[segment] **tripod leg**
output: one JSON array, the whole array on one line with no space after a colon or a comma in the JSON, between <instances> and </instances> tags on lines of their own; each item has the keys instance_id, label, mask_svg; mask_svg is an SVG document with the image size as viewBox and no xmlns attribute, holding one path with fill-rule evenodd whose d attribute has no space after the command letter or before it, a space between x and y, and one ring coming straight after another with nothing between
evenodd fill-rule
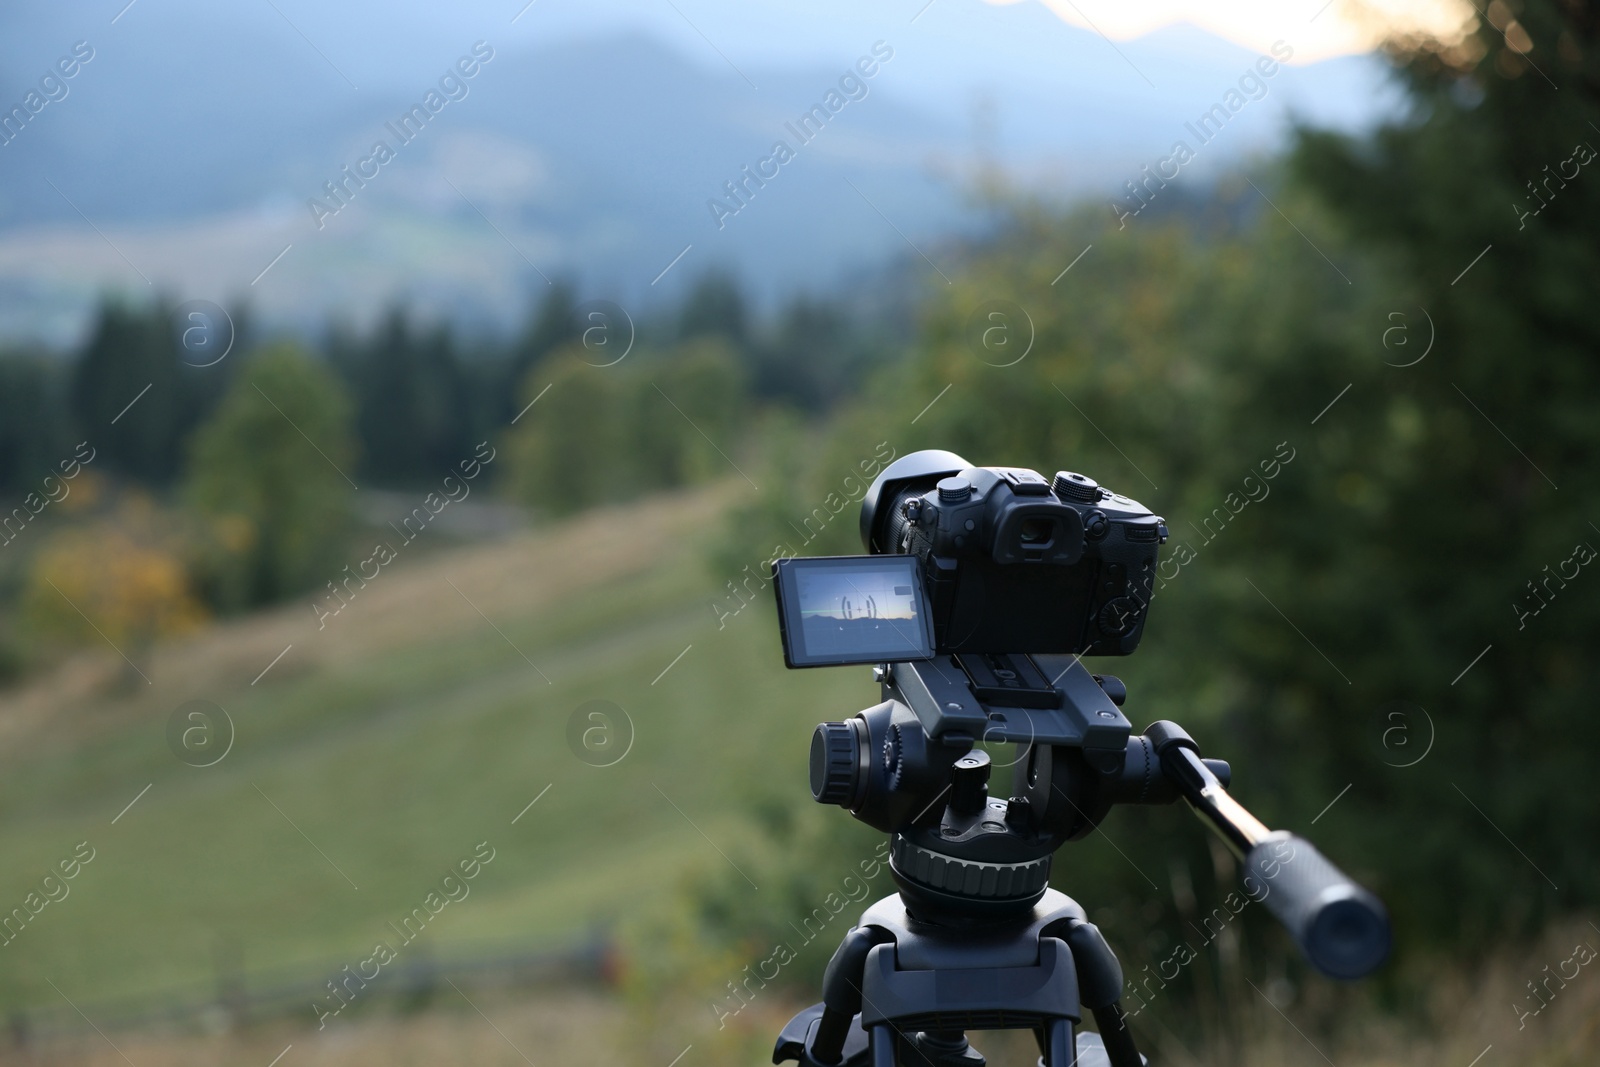
<instances>
[{"instance_id":1,"label":"tripod leg","mask_svg":"<svg viewBox=\"0 0 1600 1067\"><path fill-rule=\"evenodd\" d=\"M867 955L876 945L892 940L892 936L880 927L857 927L848 933L830 961L825 973L823 995L824 1009L810 1053L819 1063L836 1064L841 1060L844 1043L855 1015L861 1010L861 987ZM893 1048L891 1042L889 1067L893 1067Z\"/></svg>"},{"instance_id":2,"label":"tripod leg","mask_svg":"<svg viewBox=\"0 0 1600 1067\"><path fill-rule=\"evenodd\" d=\"M1112 1067L1143 1067L1143 1060L1138 1052L1120 1004L1123 976L1119 962L1096 926L1086 922L1077 922L1066 931L1065 938L1072 953L1078 977L1082 1004L1092 1010Z\"/></svg>"},{"instance_id":3,"label":"tripod leg","mask_svg":"<svg viewBox=\"0 0 1600 1067\"><path fill-rule=\"evenodd\" d=\"M1092 1008L1098 1029L1109 1060L1114 1067L1142 1067L1143 1061L1134 1042L1119 1001L1113 1001L1109 1006Z\"/></svg>"},{"instance_id":4,"label":"tripod leg","mask_svg":"<svg viewBox=\"0 0 1600 1067\"><path fill-rule=\"evenodd\" d=\"M880 1024L872 1027L869 1036L869 1046L871 1057L871 1067L897 1067L896 1046L895 1034L888 1024Z\"/></svg>"},{"instance_id":5,"label":"tripod leg","mask_svg":"<svg viewBox=\"0 0 1600 1067\"><path fill-rule=\"evenodd\" d=\"M1044 1064L1048 1067L1076 1067L1076 1046L1072 1021L1065 1018L1058 1018L1050 1023L1046 1032Z\"/></svg>"}]
</instances>

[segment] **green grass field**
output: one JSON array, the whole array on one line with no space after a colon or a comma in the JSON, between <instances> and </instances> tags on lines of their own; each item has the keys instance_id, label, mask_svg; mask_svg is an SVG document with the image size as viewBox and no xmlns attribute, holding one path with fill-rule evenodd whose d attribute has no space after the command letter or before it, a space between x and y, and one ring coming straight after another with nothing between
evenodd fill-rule
<instances>
[{"instance_id":1,"label":"green grass field","mask_svg":"<svg viewBox=\"0 0 1600 1067\"><path fill-rule=\"evenodd\" d=\"M305 604L214 627L181 645L130 653L152 682L118 694L110 684L122 661L104 648L5 698L0 753L0 907L21 906L45 874L84 840L97 851L61 901L48 904L0 953L0 993L13 1006L89 1003L210 983L224 955L250 971L363 959L437 884L449 867L487 840L496 856L424 934L436 951L460 944L561 942L618 917L678 871L737 862L751 797L804 793L808 730L818 718L871 703L875 693L863 671L785 672L770 604L756 603L719 629L708 604L726 579L705 568L705 540L716 533L728 491L717 489L590 515L538 534L398 562L320 631ZM188 767L167 747L167 718L182 701L199 698L224 706L237 728L233 749L214 767ZM568 716L588 699L610 700L625 710L635 729L629 754L609 768L584 764L567 745ZM289 643L295 646L253 686L250 680Z\"/></svg>"},{"instance_id":2,"label":"green grass field","mask_svg":"<svg viewBox=\"0 0 1600 1067\"><path fill-rule=\"evenodd\" d=\"M212 992L221 959L250 977L275 972L315 980L367 958L379 939L400 947L401 958L566 943L645 907L672 908L675 876L707 870L742 892L734 863L763 878L762 856L784 842L761 842L750 810L775 798L803 801L808 734L818 719L847 713L876 699L864 670L785 672L770 602L758 601L719 628L709 604L727 581L704 564L736 489L723 486L599 512L496 543L411 554L373 583L321 632L306 602L219 625L178 644L128 652L152 684L117 685L130 671L110 648L90 651L4 696L0 724L0 916L22 906L49 870L88 840L96 857L0 951L0 1001L11 1015L56 1020L64 1029L30 1047L0 1045L0 1062L43 1064L271 1062L292 1044L296 1064L505 1062L663 1064L693 1043L697 1063L758 1063L792 1005L778 992L720 1032L706 1007L723 974L687 973L658 1006L582 988L474 992L472 1005L449 994L423 1012L357 1012L321 1032L310 1009L241 1028L112 1028L113 1042L78 1022L66 999L94 1014L109 1002L190 1000ZM1538 1044L1524 1062L1554 1065L1586 1063L1600 1009L1592 983L1572 991L1531 1036L1510 1025L1523 980L1590 933L1577 923L1484 970L1442 977L1435 1003L1409 1024L1363 1012L1326 1049L1339 1064L1459 1066L1488 1045ZM1192 1048L1152 1020L1144 1033L1160 1063L1314 1066L1326 1057L1241 988L1230 1039ZM237 725L233 749L213 767L186 766L167 745L167 721L176 706L196 698L221 704ZM632 748L612 767L589 766L567 744L569 716L593 699L614 701L633 722ZM482 841L496 856L410 947L390 930ZM980 1041L999 1063L1031 1061L1026 1039ZM781 886L758 902L783 910Z\"/></svg>"}]
</instances>

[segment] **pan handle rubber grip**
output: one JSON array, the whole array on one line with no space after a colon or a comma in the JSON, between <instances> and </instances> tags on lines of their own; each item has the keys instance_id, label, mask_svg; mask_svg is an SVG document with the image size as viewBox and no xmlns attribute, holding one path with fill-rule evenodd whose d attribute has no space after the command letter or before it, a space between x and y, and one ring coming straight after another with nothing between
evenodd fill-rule
<instances>
[{"instance_id":1,"label":"pan handle rubber grip","mask_svg":"<svg viewBox=\"0 0 1600 1067\"><path fill-rule=\"evenodd\" d=\"M1388 956L1392 939L1389 918L1379 898L1346 876L1306 840L1285 831L1276 831L1251 849L1244 858L1246 892L1262 903L1282 923L1314 967L1328 977L1350 980L1364 977L1378 968Z\"/></svg>"}]
</instances>

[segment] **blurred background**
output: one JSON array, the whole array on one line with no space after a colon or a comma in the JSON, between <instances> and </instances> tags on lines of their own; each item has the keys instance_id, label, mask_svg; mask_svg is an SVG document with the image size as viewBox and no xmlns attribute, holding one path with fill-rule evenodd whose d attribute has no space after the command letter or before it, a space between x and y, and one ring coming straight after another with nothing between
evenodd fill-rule
<instances>
[{"instance_id":1,"label":"blurred background","mask_svg":"<svg viewBox=\"0 0 1600 1067\"><path fill-rule=\"evenodd\" d=\"M1135 991L1133 1027L1154 1062L1177 1064L1591 1064L1600 1026L1595 687L1600 216L1600 11L1583 0L1258 0L810 2L476 0L452 5L100 0L0 12L0 877L0 1062L24 1064L761 1064L859 911L892 888L875 835L807 795L810 728L878 701L865 668L785 672L765 573L772 557L860 551L855 516L866 484L893 456L939 446L981 463L1081 470L1165 516L1172 532L1145 643L1118 673L1135 727L1172 717L1233 766L1235 794L1266 822L1305 834L1389 904L1398 940L1391 964L1358 986L1316 977L1266 915L1226 912L1234 863L1182 810L1121 810L1057 858L1054 879L1106 932ZM1030 1040L979 1040L994 1063L1032 1063Z\"/></svg>"}]
</instances>

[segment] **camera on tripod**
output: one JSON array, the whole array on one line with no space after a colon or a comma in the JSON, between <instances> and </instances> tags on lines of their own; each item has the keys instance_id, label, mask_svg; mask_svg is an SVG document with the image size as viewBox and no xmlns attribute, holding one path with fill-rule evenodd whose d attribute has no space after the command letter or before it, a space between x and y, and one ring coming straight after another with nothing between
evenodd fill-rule
<instances>
[{"instance_id":1,"label":"camera on tripod","mask_svg":"<svg viewBox=\"0 0 1600 1067\"><path fill-rule=\"evenodd\" d=\"M931 658L934 653L1046 653L1125 655L1137 648L1153 587L1158 547L1168 536L1163 520L1132 500L1105 489L1084 475L1062 470L1050 481L1030 469L974 468L952 453L928 451L908 456L885 469L862 502L861 532L870 556L779 560L776 564L788 666L795 667Z\"/></svg>"},{"instance_id":2,"label":"camera on tripod","mask_svg":"<svg viewBox=\"0 0 1600 1067\"><path fill-rule=\"evenodd\" d=\"M891 835L890 868L899 892L869 908L829 963L822 1003L794 1018L780 1037L773 1062L884 1067L903 1062L951 1067L985 1062L964 1038L967 1029L1033 1029L1046 1067L1142 1064L1120 1007L1121 966L1079 905L1049 887L1052 856L1061 845L1090 833L1115 804L1188 802L1244 863L1246 891L1284 923L1314 966L1332 977L1357 978L1375 969L1387 955L1391 935L1382 905L1302 839L1268 829L1228 794L1229 764L1201 757L1196 742L1174 722L1156 722L1137 736L1121 710L1128 691L1114 675L1090 673L1084 655L1130 655L1143 638L1165 526L1159 515L1081 474L971 465L950 452L920 451L882 470L862 502L861 535L869 555L777 560L774 571L785 662L791 668L872 663L883 701L845 721L819 724L809 753L812 795ZM994 764L978 743L1015 743L1009 789L991 781ZM1074 1033L1083 1006L1094 1012L1100 1035Z\"/></svg>"}]
</instances>

